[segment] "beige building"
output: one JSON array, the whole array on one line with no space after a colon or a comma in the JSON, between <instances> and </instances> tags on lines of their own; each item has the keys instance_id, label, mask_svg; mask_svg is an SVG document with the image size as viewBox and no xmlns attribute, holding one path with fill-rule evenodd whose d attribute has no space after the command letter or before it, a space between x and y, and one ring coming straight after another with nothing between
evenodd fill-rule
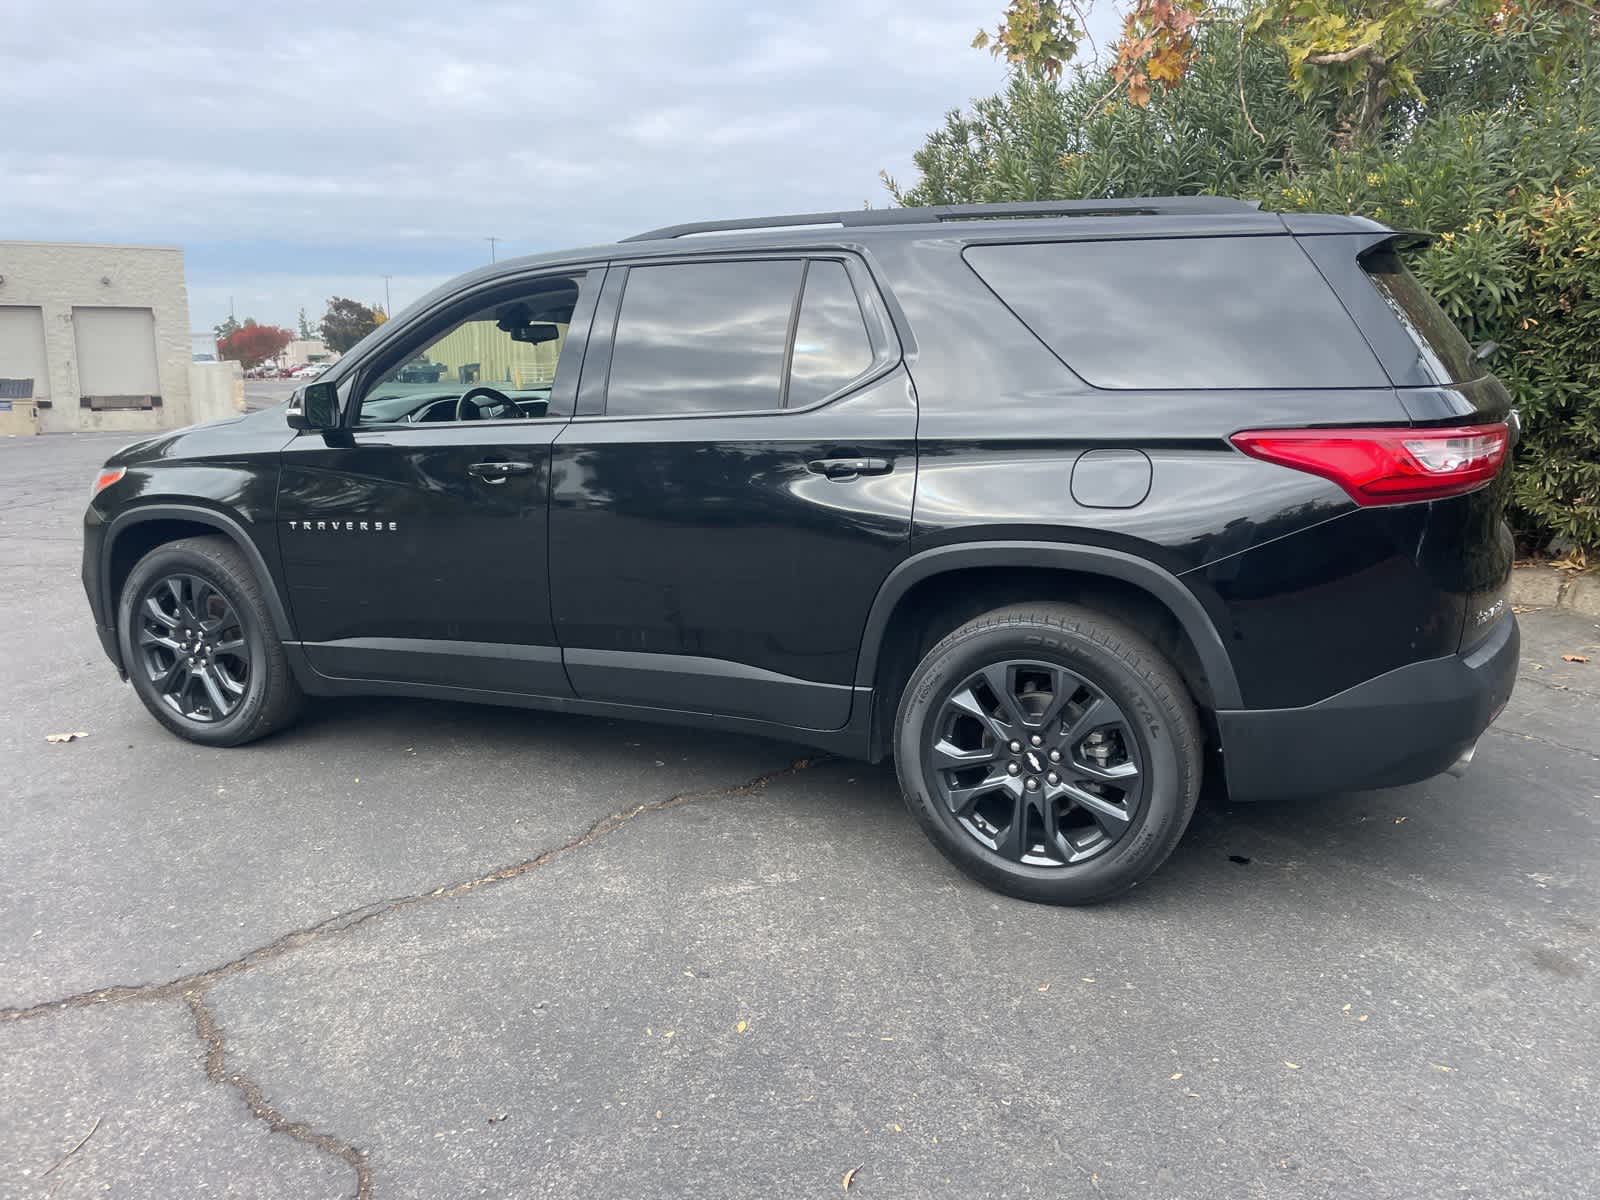
<instances>
[{"instance_id":1,"label":"beige building","mask_svg":"<svg viewBox=\"0 0 1600 1200\"><path fill-rule=\"evenodd\" d=\"M0 434L105 430L138 432L177 427L229 415L243 409L242 375L236 363L192 363L183 255L175 248L0 241Z\"/></svg>"}]
</instances>

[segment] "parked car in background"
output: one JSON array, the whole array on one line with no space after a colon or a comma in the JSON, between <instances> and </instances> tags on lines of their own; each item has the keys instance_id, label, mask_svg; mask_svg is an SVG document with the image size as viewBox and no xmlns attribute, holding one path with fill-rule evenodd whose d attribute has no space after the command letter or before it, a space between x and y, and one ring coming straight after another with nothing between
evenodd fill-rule
<instances>
[{"instance_id":1,"label":"parked car in background","mask_svg":"<svg viewBox=\"0 0 1600 1200\"><path fill-rule=\"evenodd\" d=\"M876 761L893 755L909 811L943 853L979 881L1033 901L1088 903L1137 885L1172 852L1190 819L1204 774L1217 773L1237 800L1283 799L1408 783L1466 763L1513 687L1520 634L1505 597L1513 546L1501 516L1517 422L1504 389L1401 261L1409 235L1358 217L1263 212L1238 200L1192 197L807 214L671 227L607 246L501 262L454 280L364 340L287 408L138 443L105 464L85 518L84 583L105 650L156 719L178 735L215 747L249 742L292 721L304 695L418 695L661 721L787 738Z\"/></svg>"}]
</instances>

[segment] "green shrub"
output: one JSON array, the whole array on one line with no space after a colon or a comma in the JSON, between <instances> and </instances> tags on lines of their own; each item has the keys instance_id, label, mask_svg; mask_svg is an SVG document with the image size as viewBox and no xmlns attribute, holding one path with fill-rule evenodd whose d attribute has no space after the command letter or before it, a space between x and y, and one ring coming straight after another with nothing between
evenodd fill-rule
<instances>
[{"instance_id":1,"label":"green shrub","mask_svg":"<svg viewBox=\"0 0 1600 1200\"><path fill-rule=\"evenodd\" d=\"M888 181L896 200L909 204L1214 192L1260 199L1268 208L1356 213L1439 236L1412 264L1470 341L1501 344L1491 366L1513 392L1526 432L1517 454L1510 519L1523 547L1600 553L1600 53L1584 18L1551 10L1506 34L1462 22L1438 31L1423 48L1417 79L1426 101L1403 99L1391 105L1377 140L1341 149L1332 94L1302 100L1291 93L1283 57L1271 48L1242 42L1236 24L1210 26L1191 76L1143 109L1106 100L1111 85L1102 73L1086 72L1059 84L1017 73L1004 93L951 116L914 157L922 178L903 193Z\"/></svg>"}]
</instances>

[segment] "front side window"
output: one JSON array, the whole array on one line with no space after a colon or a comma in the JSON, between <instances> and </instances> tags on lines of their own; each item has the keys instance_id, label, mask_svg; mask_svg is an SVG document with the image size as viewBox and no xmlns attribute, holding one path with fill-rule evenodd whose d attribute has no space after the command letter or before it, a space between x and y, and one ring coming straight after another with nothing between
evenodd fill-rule
<instances>
[{"instance_id":1,"label":"front side window","mask_svg":"<svg viewBox=\"0 0 1600 1200\"><path fill-rule=\"evenodd\" d=\"M473 310L405 355L368 388L361 402L360 424L428 423L545 416L583 279L582 275L542 278L515 292Z\"/></svg>"}]
</instances>

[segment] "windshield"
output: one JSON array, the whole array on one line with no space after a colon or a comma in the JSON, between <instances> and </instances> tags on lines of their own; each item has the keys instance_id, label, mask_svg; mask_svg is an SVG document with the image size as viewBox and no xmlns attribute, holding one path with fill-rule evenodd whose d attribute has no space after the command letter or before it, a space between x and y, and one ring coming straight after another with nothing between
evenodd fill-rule
<instances>
[{"instance_id":1,"label":"windshield","mask_svg":"<svg viewBox=\"0 0 1600 1200\"><path fill-rule=\"evenodd\" d=\"M1417 349L1419 365L1439 384L1462 382L1481 376L1486 371L1467 341L1418 279L1411 273L1392 246L1385 246L1362 257L1362 265L1377 289L1403 324Z\"/></svg>"}]
</instances>

